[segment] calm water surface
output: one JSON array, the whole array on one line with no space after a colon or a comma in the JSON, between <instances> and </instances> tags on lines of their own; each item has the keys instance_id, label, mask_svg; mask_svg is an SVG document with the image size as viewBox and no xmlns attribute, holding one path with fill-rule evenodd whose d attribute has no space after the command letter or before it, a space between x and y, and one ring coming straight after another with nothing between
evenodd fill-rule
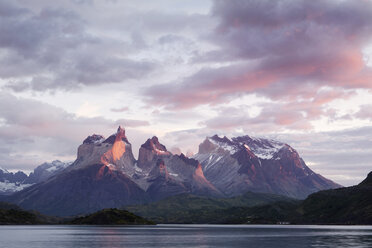
<instances>
[{"instance_id":1,"label":"calm water surface","mask_svg":"<svg viewBox=\"0 0 372 248\"><path fill-rule=\"evenodd\" d=\"M138 248L147 247L250 247L256 248L277 247L292 247L296 248L309 247L343 247L372 248L372 226L293 226L289 225L283 226L275 225L158 225L156 226L0 226L0 247L13 248L71 248L80 247L99 248L134 247Z\"/></svg>"}]
</instances>

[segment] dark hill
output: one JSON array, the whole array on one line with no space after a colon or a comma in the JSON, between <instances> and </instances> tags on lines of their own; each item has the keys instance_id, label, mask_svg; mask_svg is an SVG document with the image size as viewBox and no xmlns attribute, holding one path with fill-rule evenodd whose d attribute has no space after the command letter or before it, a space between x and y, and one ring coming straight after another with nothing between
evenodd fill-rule
<instances>
[{"instance_id":1,"label":"dark hill","mask_svg":"<svg viewBox=\"0 0 372 248\"><path fill-rule=\"evenodd\" d=\"M299 209L300 213L302 213L302 218L301 222L309 223L332 224L372 224L372 173L369 173L366 179L359 184L355 186L317 192L309 196L301 205Z\"/></svg>"},{"instance_id":2,"label":"dark hill","mask_svg":"<svg viewBox=\"0 0 372 248\"><path fill-rule=\"evenodd\" d=\"M27 211L20 208L19 206L5 202L0 202L0 225L19 225L42 224L56 224L60 222L60 219L55 217L46 216L34 211Z\"/></svg>"},{"instance_id":3,"label":"dark hill","mask_svg":"<svg viewBox=\"0 0 372 248\"><path fill-rule=\"evenodd\" d=\"M174 196L160 201L144 205L129 206L124 208L136 214L140 215L157 223L224 223L219 221L223 218L228 223L228 218L224 210L234 207L250 207L271 204L279 201L286 202L299 202L290 198L282 196L270 194L247 192L245 195L229 198L212 198L187 194Z\"/></svg>"},{"instance_id":4,"label":"dark hill","mask_svg":"<svg viewBox=\"0 0 372 248\"><path fill-rule=\"evenodd\" d=\"M360 183L359 186L372 186L372 172L370 172L367 176L367 178Z\"/></svg>"},{"instance_id":5,"label":"dark hill","mask_svg":"<svg viewBox=\"0 0 372 248\"><path fill-rule=\"evenodd\" d=\"M110 209L104 209L95 213L82 217L76 218L69 222L69 224L82 224L84 225L88 224L95 225L153 225L154 223L134 214L129 212L125 210L121 210L112 208Z\"/></svg>"}]
</instances>

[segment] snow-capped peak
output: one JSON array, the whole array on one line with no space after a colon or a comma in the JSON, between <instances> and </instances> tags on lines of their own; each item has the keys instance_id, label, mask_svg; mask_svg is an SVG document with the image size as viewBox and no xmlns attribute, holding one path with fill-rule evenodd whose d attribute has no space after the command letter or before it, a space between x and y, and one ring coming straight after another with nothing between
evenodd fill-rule
<instances>
[{"instance_id":1,"label":"snow-capped peak","mask_svg":"<svg viewBox=\"0 0 372 248\"><path fill-rule=\"evenodd\" d=\"M83 142L83 144L98 144L102 143L105 139L104 136L96 134L94 134L92 135L87 137Z\"/></svg>"},{"instance_id":2,"label":"snow-capped peak","mask_svg":"<svg viewBox=\"0 0 372 248\"><path fill-rule=\"evenodd\" d=\"M238 147L229 139L225 136L222 138L221 138L217 135L215 135L211 137L207 137L207 140L218 147L218 148L222 148L223 150L228 151L231 155L237 152L238 151Z\"/></svg>"},{"instance_id":3,"label":"snow-capped peak","mask_svg":"<svg viewBox=\"0 0 372 248\"><path fill-rule=\"evenodd\" d=\"M167 150L165 146L161 144L156 136L151 137L153 138L147 140L141 147L142 147L155 152L156 154L161 155L168 155L170 154Z\"/></svg>"},{"instance_id":4,"label":"snow-capped peak","mask_svg":"<svg viewBox=\"0 0 372 248\"><path fill-rule=\"evenodd\" d=\"M55 160L48 164L49 169L48 167L46 170L50 172L51 172L63 169L69 166L72 162L69 162L65 163L58 160Z\"/></svg>"},{"instance_id":5,"label":"snow-capped peak","mask_svg":"<svg viewBox=\"0 0 372 248\"><path fill-rule=\"evenodd\" d=\"M0 171L2 171L4 173L10 173L8 171L0 166Z\"/></svg>"},{"instance_id":6,"label":"snow-capped peak","mask_svg":"<svg viewBox=\"0 0 372 248\"><path fill-rule=\"evenodd\" d=\"M257 157L261 159L272 159L273 157L285 144L281 142L275 140L262 138L252 137L251 137L247 135L245 136L236 137L232 138L233 143L234 142L244 146L248 146L250 151L252 151L255 155Z\"/></svg>"},{"instance_id":7,"label":"snow-capped peak","mask_svg":"<svg viewBox=\"0 0 372 248\"><path fill-rule=\"evenodd\" d=\"M243 148L247 150L252 152L257 157L261 159L272 159L273 157L285 144L281 142L269 139L252 137L248 136L249 135L244 136L234 137L230 139L225 136L222 138L217 135L211 137L207 137L206 140L213 144L216 148L212 148L217 152L219 148L228 152L232 155Z\"/></svg>"},{"instance_id":8,"label":"snow-capped peak","mask_svg":"<svg viewBox=\"0 0 372 248\"><path fill-rule=\"evenodd\" d=\"M60 168L66 168L69 164L70 166L71 162L66 162L68 163L62 162L59 160L55 160L51 162L50 163L46 162L39 166L38 168L39 168L43 170L53 171Z\"/></svg>"}]
</instances>

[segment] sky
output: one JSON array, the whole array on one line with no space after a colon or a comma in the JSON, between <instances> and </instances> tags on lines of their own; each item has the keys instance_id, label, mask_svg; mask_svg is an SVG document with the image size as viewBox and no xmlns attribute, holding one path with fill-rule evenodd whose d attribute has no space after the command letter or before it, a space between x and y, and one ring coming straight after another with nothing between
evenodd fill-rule
<instances>
[{"instance_id":1,"label":"sky","mask_svg":"<svg viewBox=\"0 0 372 248\"><path fill-rule=\"evenodd\" d=\"M11 171L30 171L42 162L55 160L74 161L78 147L87 136L94 133L108 136L116 131L118 125L124 126L136 157L140 145L155 134L170 151L179 149L186 154L196 153L199 145L206 137L215 134L231 137L245 135L272 138L289 144L296 149L311 169L345 186L354 185L364 179L372 166L372 0L292 0L224 0L159 0L155 1L77 0L50 1L46 0L0 0L0 166Z\"/></svg>"}]
</instances>

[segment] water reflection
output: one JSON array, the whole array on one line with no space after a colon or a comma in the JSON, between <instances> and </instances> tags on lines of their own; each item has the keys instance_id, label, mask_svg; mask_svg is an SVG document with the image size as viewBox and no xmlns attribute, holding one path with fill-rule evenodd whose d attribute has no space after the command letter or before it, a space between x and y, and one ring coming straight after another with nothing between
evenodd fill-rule
<instances>
[{"instance_id":1,"label":"water reflection","mask_svg":"<svg viewBox=\"0 0 372 248\"><path fill-rule=\"evenodd\" d=\"M342 248L350 247L357 248L368 248L372 247L372 236L370 232L361 232L353 233L351 232L350 234L342 235L330 235L314 236L312 243L312 247L317 248L335 247Z\"/></svg>"},{"instance_id":2,"label":"water reflection","mask_svg":"<svg viewBox=\"0 0 372 248\"><path fill-rule=\"evenodd\" d=\"M106 248L127 247L183 247L256 247L260 248L273 247L315 248L326 247L352 247L363 248L372 247L372 227L343 226L288 226L250 225L246 226L242 225L231 226L221 225L162 225L158 226L74 226L0 226L0 247L15 248L25 247L34 248L66 248L84 247L91 248L102 247Z\"/></svg>"}]
</instances>

